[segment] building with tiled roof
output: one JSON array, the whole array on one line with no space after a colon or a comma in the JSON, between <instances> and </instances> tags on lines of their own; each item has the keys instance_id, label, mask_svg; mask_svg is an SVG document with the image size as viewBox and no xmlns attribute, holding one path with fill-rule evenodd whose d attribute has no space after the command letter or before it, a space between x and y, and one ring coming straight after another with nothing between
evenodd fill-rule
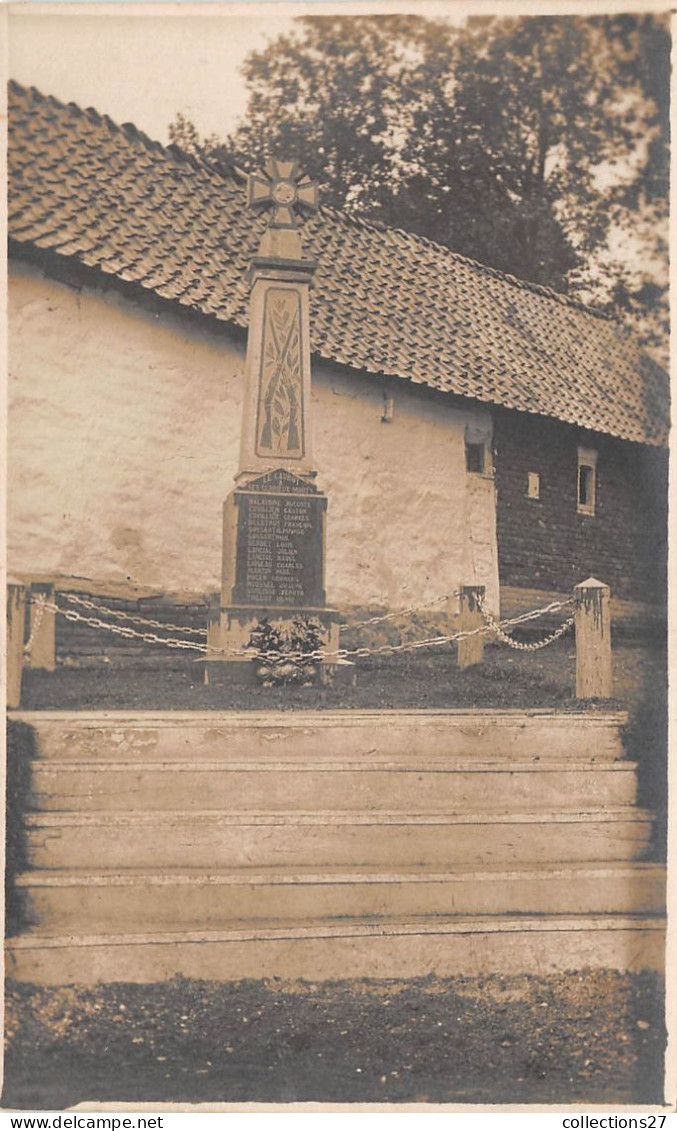
<instances>
[{"instance_id":1,"label":"building with tiled roof","mask_svg":"<svg viewBox=\"0 0 677 1131\"><path fill-rule=\"evenodd\" d=\"M318 262L310 304L317 464L330 501L327 561L329 598L344 606L404 606L464 583L561 592L593 572L622 597L653 600L661 589L664 536L664 456L668 427L667 377L616 321L559 293L497 272L416 236L322 208L302 225L304 252ZM247 210L242 177L153 142L134 128L10 83L9 228L12 280L10 380L13 569L105 576L179 589L210 589L218 571L218 509L235 469L248 298L247 268L267 221Z\"/></svg>"}]
</instances>

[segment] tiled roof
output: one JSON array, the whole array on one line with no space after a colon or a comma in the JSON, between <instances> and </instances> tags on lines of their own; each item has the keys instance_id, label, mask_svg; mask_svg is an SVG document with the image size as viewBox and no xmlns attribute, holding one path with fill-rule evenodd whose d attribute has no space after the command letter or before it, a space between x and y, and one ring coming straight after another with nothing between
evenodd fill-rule
<instances>
[{"instance_id":1,"label":"tiled roof","mask_svg":"<svg viewBox=\"0 0 677 1131\"><path fill-rule=\"evenodd\" d=\"M547 416L632 441L662 445L667 437L667 376L616 322L554 292L499 273L422 238L323 208L303 225L304 252L320 262L311 299L312 353L370 374L390 375L483 402ZM120 127L94 111L63 103L10 83L9 233L16 246L33 245L143 288L180 305L242 327L247 326L247 264L256 251L266 220L246 208L242 180L152 141L128 124Z\"/></svg>"}]
</instances>

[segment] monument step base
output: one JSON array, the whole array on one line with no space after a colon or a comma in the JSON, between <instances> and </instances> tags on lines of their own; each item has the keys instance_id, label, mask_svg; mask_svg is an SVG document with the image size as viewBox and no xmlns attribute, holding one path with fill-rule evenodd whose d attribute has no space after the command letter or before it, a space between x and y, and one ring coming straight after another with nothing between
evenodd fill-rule
<instances>
[{"instance_id":1,"label":"monument step base","mask_svg":"<svg viewBox=\"0 0 677 1131\"><path fill-rule=\"evenodd\" d=\"M294 761L266 759L228 762L227 758L185 760L145 758L142 750L126 749L124 757L109 761L101 759L45 760L32 761L31 807L39 811L203 810L225 808L242 811L352 811L359 807L362 811L445 812L469 809L507 812L601 808L633 805L637 795L635 762L598 763L572 762L480 763L435 760L428 762L415 755L386 762L374 758Z\"/></svg>"},{"instance_id":2,"label":"monument step base","mask_svg":"<svg viewBox=\"0 0 677 1131\"><path fill-rule=\"evenodd\" d=\"M625 758L621 732L629 720L625 712L488 709L400 710L333 710L187 711L12 711L9 721L26 724L32 737L24 758L114 760L123 757L242 760L329 761L345 757L370 763L404 757L429 762L439 759L489 763L564 762L613 763Z\"/></svg>"},{"instance_id":3,"label":"monument step base","mask_svg":"<svg viewBox=\"0 0 677 1131\"><path fill-rule=\"evenodd\" d=\"M99 982L155 983L179 976L220 982L272 978L317 981L367 978L382 979L470 976L491 974L543 974L581 969L599 968L627 971L664 968L665 920L658 918L606 914L602 916L425 917L417 920L283 926L246 925L228 931L171 932L125 935L47 936L31 935L8 940L6 974L10 979L41 985L93 985Z\"/></svg>"},{"instance_id":4,"label":"monument step base","mask_svg":"<svg viewBox=\"0 0 677 1131\"><path fill-rule=\"evenodd\" d=\"M292 872L283 869L214 871L209 869L107 872L60 871L27 873L16 878L25 917L33 932L53 935L104 934L201 929L232 929L241 923L276 922L280 926L298 922L340 922L442 915L537 915L662 914L665 908L665 869L657 863L529 865L520 868L452 869L443 873L428 869L377 872L361 868L349 870L308 868Z\"/></svg>"},{"instance_id":5,"label":"monument step base","mask_svg":"<svg viewBox=\"0 0 677 1131\"><path fill-rule=\"evenodd\" d=\"M360 867L405 869L422 866L444 870L450 866L502 867L517 864L641 860L647 853L651 829L651 813L627 806L613 809L515 813L485 811L453 813L356 812L338 811L241 813L214 810L107 812L53 812L30 814L25 819L25 854L30 867L68 870L82 867L84 861L91 869L220 868L253 867Z\"/></svg>"},{"instance_id":6,"label":"monument step base","mask_svg":"<svg viewBox=\"0 0 677 1131\"><path fill-rule=\"evenodd\" d=\"M262 687L256 675L256 669L252 660L246 658L214 657L196 662L196 670L202 674L202 682L206 685L248 687Z\"/></svg>"}]
</instances>

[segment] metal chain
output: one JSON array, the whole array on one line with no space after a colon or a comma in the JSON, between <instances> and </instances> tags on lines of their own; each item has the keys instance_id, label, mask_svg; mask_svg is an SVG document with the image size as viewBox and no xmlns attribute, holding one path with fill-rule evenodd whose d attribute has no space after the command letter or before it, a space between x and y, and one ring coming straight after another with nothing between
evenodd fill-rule
<instances>
[{"instance_id":1,"label":"metal chain","mask_svg":"<svg viewBox=\"0 0 677 1131\"><path fill-rule=\"evenodd\" d=\"M117 619L144 626L165 629L169 631L181 631L189 635L207 637L207 630L158 621L133 615L119 610L114 610L73 593L62 591L61 595L67 600L72 603L96 612L104 613ZM380 616L370 618L366 620L340 626L341 631L360 628L400 618L460 596L460 589L436 597L424 603Z\"/></svg>"},{"instance_id":2,"label":"metal chain","mask_svg":"<svg viewBox=\"0 0 677 1131\"><path fill-rule=\"evenodd\" d=\"M553 633L539 641L530 643L516 641L502 629L510 622L504 622L500 626L484 606L483 600L478 594L477 599L478 606L489 629L493 631L499 640L515 650L533 652L541 649L551 644L564 635L573 625L575 618L574 613L556 629ZM556 611L573 603L573 597L567 601L555 602L546 610L541 610L541 615L546 611ZM535 619L532 615L527 614L518 623L524 623L528 620Z\"/></svg>"},{"instance_id":3,"label":"metal chain","mask_svg":"<svg viewBox=\"0 0 677 1131\"><path fill-rule=\"evenodd\" d=\"M38 593L35 598L35 616L29 637L24 645L23 652L26 660L30 660L33 645L41 625L47 605L47 598L45 593Z\"/></svg>"},{"instance_id":4,"label":"metal chain","mask_svg":"<svg viewBox=\"0 0 677 1131\"><path fill-rule=\"evenodd\" d=\"M111 609L75 594L61 591L61 595L68 601L96 612L104 613L117 619L144 626L164 629L168 631L184 632L188 635L207 637L207 630L157 621L133 615L120 610Z\"/></svg>"},{"instance_id":5,"label":"metal chain","mask_svg":"<svg viewBox=\"0 0 677 1131\"><path fill-rule=\"evenodd\" d=\"M310 652L282 652L275 650L261 652L254 648L236 649L220 649L206 644L189 642L167 637L160 637L153 633L140 632L125 626L109 624L97 617L88 617L73 610L63 609L56 604L46 603L45 607L51 611L59 613L71 622L82 623L95 628L106 630L125 639L138 639L148 643L165 645L170 648L192 650L207 654L229 655L267 660L273 662L281 660L300 661L326 660L336 661L352 657L364 657L373 654L388 654L444 644L459 638L481 632L487 631L484 627L467 632L399 645L384 645L374 648L338 649L332 652L317 650Z\"/></svg>"},{"instance_id":6,"label":"metal chain","mask_svg":"<svg viewBox=\"0 0 677 1131\"><path fill-rule=\"evenodd\" d=\"M555 602L543 608L531 611L499 624L480 606L487 623L474 629L397 645L386 644L370 648L364 647L352 649L340 648L330 653L320 649L310 652L282 652L275 650L261 652L253 648L221 649L201 643L194 643L137 631L124 626L110 624L95 617L87 617L73 610L67 610L45 601L44 608L64 616L67 620L106 630L128 639L139 639L147 643L157 644L176 649L192 650L211 655L229 655L274 662L282 660L291 662L298 661L306 662L319 661L338 662L355 658L366 658L372 655L392 655L416 651L424 648L439 647L476 635L497 632L504 636L503 629L527 622L573 603L572 598L568 601ZM550 638L537 645L522 645L508 637L512 647L533 650L551 642ZM573 616L565 626L561 626L553 638L563 634L573 621Z\"/></svg>"},{"instance_id":7,"label":"metal chain","mask_svg":"<svg viewBox=\"0 0 677 1131\"><path fill-rule=\"evenodd\" d=\"M454 598L460 596L460 589L452 592L444 594L422 604L380 616L373 617L363 621L341 625L339 630L343 631L356 629L392 620L412 614L421 610Z\"/></svg>"},{"instance_id":8,"label":"metal chain","mask_svg":"<svg viewBox=\"0 0 677 1131\"><path fill-rule=\"evenodd\" d=\"M208 647L207 644L189 642L167 637L161 637L154 633L138 632L131 628L120 625L114 625L95 617L87 617L74 610L66 610L55 604L46 603L45 607L50 611L58 612L71 622L83 623L96 628L103 629L127 639L139 639L149 643L161 644L171 648L194 650L205 652L218 652L218 649Z\"/></svg>"}]
</instances>

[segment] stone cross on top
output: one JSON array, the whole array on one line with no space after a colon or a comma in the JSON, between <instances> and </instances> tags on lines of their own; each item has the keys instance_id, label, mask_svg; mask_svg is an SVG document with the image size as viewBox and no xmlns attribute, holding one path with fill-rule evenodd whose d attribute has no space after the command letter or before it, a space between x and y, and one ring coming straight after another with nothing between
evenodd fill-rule
<instances>
[{"instance_id":1,"label":"stone cross on top","mask_svg":"<svg viewBox=\"0 0 677 1131\"><path fill-rule=\"evenodd\" d=\"M271 158L266 161L265 170L249 175L247 185L247 204L256 208L272 208L272 214L269 221L269 228L294 230L298 228L298 220L294 210L301 207L314 212L318 206L318 185L308 175L301 172L297 161L285 161Z\"/></svg>"}]
</instances>

